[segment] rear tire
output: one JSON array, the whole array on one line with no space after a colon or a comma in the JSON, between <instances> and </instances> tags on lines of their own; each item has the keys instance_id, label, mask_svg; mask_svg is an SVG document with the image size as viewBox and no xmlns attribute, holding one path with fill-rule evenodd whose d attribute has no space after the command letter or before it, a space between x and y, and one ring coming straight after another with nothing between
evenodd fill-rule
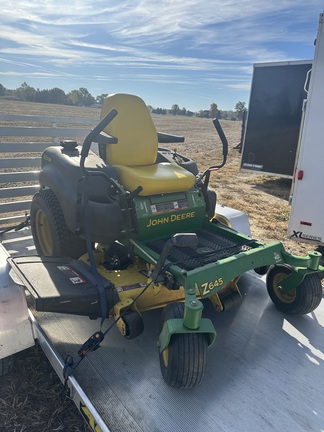
<instances>
[{"instance_id":1,"label":"rear tire","mask_svg":"<svg viewBox=\"0 0 324 432\"><path fill-rule=\"evenodd\" d=\"M278 309L283 312L289 314L301 315L310 313L318 307L321 301L323 293L323 290L320 279L316 273L310 273L305 276L301 284L284 294L281 293L280 286L280 282L288 276L292 271L291 267L284 265L278 265L270 267L266 280L267 288L270 298Z\"/></svg>"},{"instance_id":2,"label":"rear tire","mask_svg":"<svg viewBox=\"0 0 324 432\"><path fill-rule=\"evenodd\" d=\"M161 371L165 382L171 387L180 389L191 388L199 384L204 376L207 364L207 357L208 339L206 334L200 333L185 333L183 334L173 334L168 347L161 353L159 353ZM184 313L184 305L181 303L172 303L163 308L161 319L161 331L167 319L182 318Z\"/></svg>"},{"instance_id":3,"label":"rear tire","mask_svg":"<svg viewBox=\"0 0 324 432\"><path fill-rule=\"evenodd\" d=\"M53 256L57 257L66 256L77 259L87 251L85 240L78 237L68 229L59 203L53 191L49 189L41 189L33 198L31 208L31 227L34 241L38 255L43 256Z\"/></svg>"}]
</instances>

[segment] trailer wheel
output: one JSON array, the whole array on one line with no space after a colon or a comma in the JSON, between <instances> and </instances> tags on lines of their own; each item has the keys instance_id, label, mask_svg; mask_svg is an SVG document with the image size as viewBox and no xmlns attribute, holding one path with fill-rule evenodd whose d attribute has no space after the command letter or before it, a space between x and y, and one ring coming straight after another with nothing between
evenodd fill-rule
<instances>
[{"instance_id":1,"label":"trailer wheel","mask_svg":"<svg viewBox=\"0 0 324 432\"><path fill-rule=\"evenodd\" d=\"M0 359L0 377L6 374L12 370L13 368L14 361L14 357L15 356L11 355L10 356Z\"/></svg>"},{"instance_id":2,"label":"trailer wheel","mask_svg":"<svg viewBox=\"0 0 324 432\"><path fill-rule=\"evenodd\" d=\"M78 258L86 252L86 243L84 239L79 238L68 229L59 203L53 191L49 189L42 189L40 192L36 193L32 200L31 209L31 226L33 237L37 252L41 256L68 256L72 258Z\"/></svg>"},{"instance_id":3,"label":"trailer wheel","mask_svg":"<svg viewBox=\"0 0 324 432\"><path fill-rule=\"evenodd\" d=\"M270 267L267 277L266 283L268 292L271 299L277 308L281 311L288 314L302 315L310 313L318 307L322 299L323 291L320 279L317 274L313 273L307 274L301 284L284 294L281 293L280 285L281 281L287 277L292 271L291 267L284 265L278 265Z\"/></svg>"},{"instance_id":4,"label":"trailer wheel","mask_svg":"<svg viewBox=\"0 0 324 432\"><path fill-rule=\"evenodd\" d=\"M207 354L208 342L207 335L200 333L187 333L183 334L173 334L168 347L159 355L161 371L165 382L171 387L180 389L193 387L200 383L205 373L207 362ZM161 331L167 319L179 318L183 318L184 306L182 303L172 303L163 308L161 319Z\"/></svg>"}]
</instances>

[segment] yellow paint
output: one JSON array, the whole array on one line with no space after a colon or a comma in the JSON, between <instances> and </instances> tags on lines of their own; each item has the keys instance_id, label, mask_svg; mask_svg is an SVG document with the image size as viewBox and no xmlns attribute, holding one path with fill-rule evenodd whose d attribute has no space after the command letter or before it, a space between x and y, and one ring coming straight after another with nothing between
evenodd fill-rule
<instances>
[{"instance_id":1,"label":"yellow paint","mask_svg":"<svg viewBox=\"0 0 324 432\"><path fill-rule=\"evenodd\" d=\"M196 282L195 286L196 284L196 289L198 288L201 293L202 291L202 296L206 296L215 288L223 287L222 286L224 283L223 278L219 277L218 279L216 276L216 279L212 281L202 283L200 286L200 288Z\"/></svg>"},{"instance_id":2,"label":"yellow paint","mask_svg":"<svg viewBox=\"0 0 324 432\"><path fill-rule=\"evenodd\" d=\"M102 432L102 429L99 427L90 411L86 406L86 405L81 402L80 403L80 411L90 428L95 432Z\"/></svg>"},{"instance_id":3,"label":"yellow paint","mask_svg":"<svg viewBox=\"0 0 324 432\"><path fill-rule=\"evenodd\" d=\"M128 306L130 301L134 300L143 290L150 280L145 274L147 270L146 263L143 259L138 258L137 262L129 267L125 270L107 270L102 265L98 265L97 269L100 274L112 282L115 286L119 296L120 301L117 305L119 311L111 311L115 316ZM184 287L180 287L179 290L172 291L167 289L164 285L160 284L156 285L152 284L136 302L136 307L132 307L132 309L136 310L140 313L149 310L163 307L169 303L177 301L184 301L185 297Z\"/></svg>"}]
</instances>

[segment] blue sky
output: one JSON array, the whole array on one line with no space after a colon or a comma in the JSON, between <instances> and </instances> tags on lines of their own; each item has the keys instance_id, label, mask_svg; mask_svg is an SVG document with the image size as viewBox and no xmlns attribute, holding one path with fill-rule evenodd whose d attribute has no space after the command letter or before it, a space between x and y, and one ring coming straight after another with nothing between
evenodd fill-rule
<instances>
[{"instance_id":1,"label":"blue sky","mask_svg":"<svg viewBox=\"0 0 324 432\"><path fill-rule=\"evenodd\" d=\"M11 89L19 87L23 81L38 89L60 88L67 92L85 86L93 96L118 92L137 94L154 107L170 108L174 104L195 111L209 108L212 102L216 102L221 110L233 109L238 100L248 102L254 63L305 59L312 59L319 15L324 11L324 0L222 0L125 0L55 0L6 1L0 0L1 11L0 22L0 83Z\"/></svg>"}]
</instances>

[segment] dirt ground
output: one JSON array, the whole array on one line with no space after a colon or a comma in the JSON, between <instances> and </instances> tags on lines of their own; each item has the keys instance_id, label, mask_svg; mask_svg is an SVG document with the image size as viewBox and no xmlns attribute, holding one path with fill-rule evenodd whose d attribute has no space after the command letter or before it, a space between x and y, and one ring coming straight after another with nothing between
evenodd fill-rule
<instances>
[{"instance_id":1,"label":"dirt ground","mask_svg":"<svg viewBox=\"0 0 324 432\"><path fill-rule=\"evenodd\" d=\"M84 424L73 403L64 398L61 384L42 353L32 349L19 354L15 369L4 377L0 377L0 431L16 432L51 431L84 431ZM229 143L229 152L227 164L219 171L212 173L210 185L216 189L219 203L241 210L248 216L253 237L261 241L268 242L278 240L282 241L289 252L297 254L304 254L311 248L307 245L299 244L286 239L286 235L290 208L288 203L291 180L240 171L240 153L233 148L239 143L241 134L241 123L232 121L220 121ZM170 146L181 153L194 159L202 170L221 161L221 145L210 119L155 115L153 119L158 131L185 136L185 143ZM0 113L50 116L99 118L99 110L94 108L75 107L7 101L0 100Z\"/></svg>"}]
</instances>

